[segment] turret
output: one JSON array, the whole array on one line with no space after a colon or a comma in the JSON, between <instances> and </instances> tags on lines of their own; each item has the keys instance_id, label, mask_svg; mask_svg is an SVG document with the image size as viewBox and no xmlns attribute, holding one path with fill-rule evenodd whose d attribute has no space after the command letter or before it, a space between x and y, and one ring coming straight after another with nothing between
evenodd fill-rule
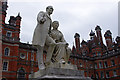
<instances>
[{"instance_id":1,"label":"turret","mask_svg":"<svg viewBox=\"0 0 120 80\"><path fill-rule=\"evenodd\" d=\"M87 44L87 42L83 40L82 40L81 44L82 46L86 46Z\"/></svg>"},{"instance_id":2,"label":"turret","mask_svg":"<svg viewBox=\"0 0 120 80\"><path fill-rule=\"evenodd\" d=\"M101 27L97 25L95 29L96 31L97 37L99 41L101 46L103 46L103 43L101 31L103 29L99 28Z\"/></svg>"},{"instance_id":3,"label":"turret","mask_svg":"<svg viewBox=\"0 0 120 80\"><path fill-rule=\"evenodd\" d=\"M120 44L120 37L118 35L115 40L116 40L117 44Z\"/></svg>"},{"instance_id":4,"label":"turret","mask_svg":"<svg viewBox=\"0 0 120 80\"><path fill-rule=\"evenodd\" d=\"M82 54L83 55L87 55L88 51L87 42L83 40L82 40L81 44L82 46L81 50Z\"/></svg>"},{"instance_id":5,"label":"turret","mask_svg":"<svg viewBox=\"0 0 120 80\"><path fill-rule=\"evenodd\" d=\"M112 42L112 33L109 31L111 30L107 30L104 35L106 42L107 47L110 48L111 48L113 43Z\"/></svg>"},{"instance_id":6,"label":"turret","mask_svg":"<svg viewBox=\"0 0 120 80\"><path fill-rule=\"evenodd\" d=\"M75 38L75 42L76 48L77 53L79 53L80 47L80 36L77 32L74 37Z\"/></svg>"},{"instance_id":7,"label":"turret","mask_svg":"<svg viewBox=\"0 0 120 80\"><path fill-rule=\"evenodd\" d=\"M9 22L9 25L14 26L16 26L16 17L12 16L10 16L10 18L8 22Z\"/></svg>"},{"instance_id":8,"label":"turret","mask_svg":"<svg viewBox=\"0 0 120 80\"><path fill-rule=\"evenodd\" d=\"M18 15L16 17L16 27L19 28L20 28L21 21L21 17L19 12Z\"/></svg>"},{"instance_id":9,"label":"turret","mask_svg":"<svg viewBox=\"0 0 120 80\"><path fill-rule=\"evenodd\" d=\"M73 44L72 50L72 54L75 54L76 52L75 46Z\"/></svg>"},{"instance_id":10,"label":"turret","mask_svg":"<svg viewBox=\"0 0 120 80\"><path fill-rule=\"evenodd\" d=\"M3 14L1 15L0 16L0 21L3 21L1 22L0 23L0 24L3 23L1 24L5 24L5 19L7 12L6 11L8 7L7 4L7 0L4 0L0 1L0 14Z\"/></svg>"},{"instance_id":11,"label":"turret","mask_svg":"<svg viewBox=\"0 0 120 80\"><path fill-rule=\"evenodd\" d=\"M90 39L93 40L95 36L95 33L91 30L90 34L88 35L90 35Z\"/></svg>"}]
</instances>

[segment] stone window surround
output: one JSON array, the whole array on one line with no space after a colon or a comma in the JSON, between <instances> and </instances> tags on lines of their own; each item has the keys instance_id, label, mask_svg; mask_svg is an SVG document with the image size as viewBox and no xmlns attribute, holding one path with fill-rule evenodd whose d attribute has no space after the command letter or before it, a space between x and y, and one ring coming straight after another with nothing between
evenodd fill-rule
<instances>
[{"instance_id":1,"label":"stone window surround","mask_svg":"<svg viewBox=\"0 0 120 80\"><path fill-rule=\"evenodd\" d=\"M12 31L8 31L7 30L6 35L7 37L12 37L12 35ZM10 33L11 35L9 36L7 34Z\"/></svg>"},{"instance_id":2,"label":"stone window surround","mask_svg":"<svg viewBox=\"0 0 120 80\"><path fill-rule=\"evenodd\" d=\"M5 70L1 69L4 71L8 71L9 61L3 60L3 65L5 61L6 63L7 61L7 69ZM4 65L3 66L4 68Z\"/></svg>"},{"instance_id":3,"label":"stone window surround","mask_svg":"<svg viewBox=\"0 0 120 80\"><path fill-rule=\"evenodd\" d=\"M10 48L8 47L5 47L4 50L4 56L9 56L10 54ZM9 52L8 51L8 55L5 55L5 50L8 48Z\"/></svg>"},{"instance_id":4,"label":"stone window surround","mask_svg":"<svg viewBox=\"0 0 120 80\"><path fill-rule=\"evenodd\" d=\"M17 72L17 79L18 77L20 68L21 70L22 68L25 72L25 79L26 77L26 72L25 68L21 67L20 67Z\"/></svg>"},{"instance_id":5,"label":"stone window surround","mask_svg":"<svg viewBox=\"0 0 120 80\"><path fill-rule=\"evenodd\" d=\"M26 54L24 53L20 53L20 57L21 59L25 59L26 58ZM22 56L23 55L25 56Z\"/></svg>"}]
</instances>

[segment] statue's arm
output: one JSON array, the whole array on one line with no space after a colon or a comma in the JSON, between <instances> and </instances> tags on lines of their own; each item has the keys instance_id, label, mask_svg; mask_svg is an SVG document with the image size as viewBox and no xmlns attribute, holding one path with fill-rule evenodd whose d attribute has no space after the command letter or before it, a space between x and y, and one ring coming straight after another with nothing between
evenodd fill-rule
<instances>
[{"instance_id":1,"label":"statue's arm","mask_svg":"<svg viewBox=\"0 0 120 80\"><path fill-rule=\"evenodd\" d=\"M63 35L61 31L58 32L60 32L62 36L61 37L61 42L66 42L66 40L65 40Z\"/></svg>"},{"instance_id":2,"label":"statue's arm","mask_svg":"<svg viewBox=\"0 0 120 80\"><path fill-rule=\"evenodd\" d=\"M61 33L62 37L61 38L61 42L65 42L66 43L66 47L70 46L69 45L64 38L64 36L60 30L59 32Z\"/></svg>"},{"instance_id":3,"label":"statue's arm","mask_svg":"<svg viewBox=\"0 0 120 80\"><path fill-rule=\"evenodd\" d=\"M40 11L37 17L37 21L41 24L42 24L46 21L45 12L41 11L41 13Z\"/></svg>"}]
</instances>

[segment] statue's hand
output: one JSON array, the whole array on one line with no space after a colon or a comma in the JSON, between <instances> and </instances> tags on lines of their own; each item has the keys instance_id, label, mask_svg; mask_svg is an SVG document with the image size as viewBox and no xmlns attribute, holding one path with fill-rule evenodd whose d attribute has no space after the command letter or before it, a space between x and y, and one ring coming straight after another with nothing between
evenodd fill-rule
<instances>
[{"instance_id":1,"label":"statue's hand","mask_svg":"<svg viewBox=\"0 0 120 80\"><path fill-rule=\"evenodd\" d=\"M43 18L40 20L40 24L43 24L46 20L47 19Z\"/></svg>"},{"instance_id":2,"label":"statue's hand","mask_svg":"<svg viewBox=\"0 0 120 80\"><path fill-rule=\"evenodd\" d=\"M70 44L66 43L66 47L70 46L68 45Z\"/></svg>"}]
</instances>

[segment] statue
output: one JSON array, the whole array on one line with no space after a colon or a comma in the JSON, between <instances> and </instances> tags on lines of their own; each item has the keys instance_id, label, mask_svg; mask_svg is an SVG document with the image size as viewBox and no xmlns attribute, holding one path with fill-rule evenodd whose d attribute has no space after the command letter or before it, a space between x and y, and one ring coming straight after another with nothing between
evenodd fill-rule
<instances>
[{"instance_id":1,"label":"statue","mask_svg":"<svg viewBox=\"0 0 120 80\"><path fill-rule=\"evenodd\" d=\"M53 29L51 31L50 35L56 43L56 45L54 51L52 55L52 59L51 57L52 62L59 62L57 63L61 62L59 63L65 63L63 64L68 63L69 58L71 51L71 50L68 46L68 44L65 40L63 35L61 31L58 30L59 24L59 22L58 21L54 21L52 24Z\"/></svg>"},{"instance_id":2,"label":"statue","mask_svg":"<svg viewBox=\"0 0 120 80\"><path fill-rule=\"evenodd\" d=\"M37 54L38 64L39 69L45 69L45 66L43 62L43 52L45 44L48 45L49 45L48 50L48 54L49 54L53 53L55 41L49 36L49 34L51 30L51 25L52 21L50 16L53 12L53 7L52 6L48 6L46 9L46 12L40 11L37 16L37 25L34 32L32 43L35 47L36 45L37 50Z\"/></svg>"},{"instance_id":3,"label":"statue","mask_svg":"<svg viewBox=\"0 0 120 80\"><path fill-rule=\"evenodd\" d=\"M47 67L51 67L51 65L53 65L55 63L65 63L63 64L67 63L71 52L71 50L68 46L68 44L65 40L63 35L61 31L58 30L59 24L59 22L58 21L54 21L52 24L52 21L50 17L50 15L51 15L53 11L53 7L52 6L48 6L46 9L46 12L41 11L41 13L40 11L37 17L37 25L34 32L32 44L37 48L37 53L38 65L39 69L45 69ZM43 52L45 49L47 53L46 58L45 62L44 60L43 62ZM51 27L53 28L51 31Z\"/></svg>"},{"instance_id":4,"label":"statue","mask_svg":"<svg viewBox=\"0 0 120 80\"><path fill-rule=\"evenodd\" d=\"M71 50L68 46L68 44L65 40L63 35L61 31L58 30L59 24L59 22L57 21L52 22L50 16L53 12L53 8L52 6L48 6L46 9L46 12L41 11L38 13L37 20L37 25L34 32L32 43L37 49L37 57L39 70L38 71L34 73L29 75L30 80L35 80L33 79L40 80L57 80L55 79L59 80L63 79L64 80L68 79L72 80L76 80L80 79L85 80L92 80L84 77L84 72L82 71L78 71L77 67L76 65L68 64L69 57L71 52ZM47 53L46 55L46 59L47 60L43 61L43 53L44 49ZM53 28L52 30L50 29Z\"/></svg>"}]
</instances>

